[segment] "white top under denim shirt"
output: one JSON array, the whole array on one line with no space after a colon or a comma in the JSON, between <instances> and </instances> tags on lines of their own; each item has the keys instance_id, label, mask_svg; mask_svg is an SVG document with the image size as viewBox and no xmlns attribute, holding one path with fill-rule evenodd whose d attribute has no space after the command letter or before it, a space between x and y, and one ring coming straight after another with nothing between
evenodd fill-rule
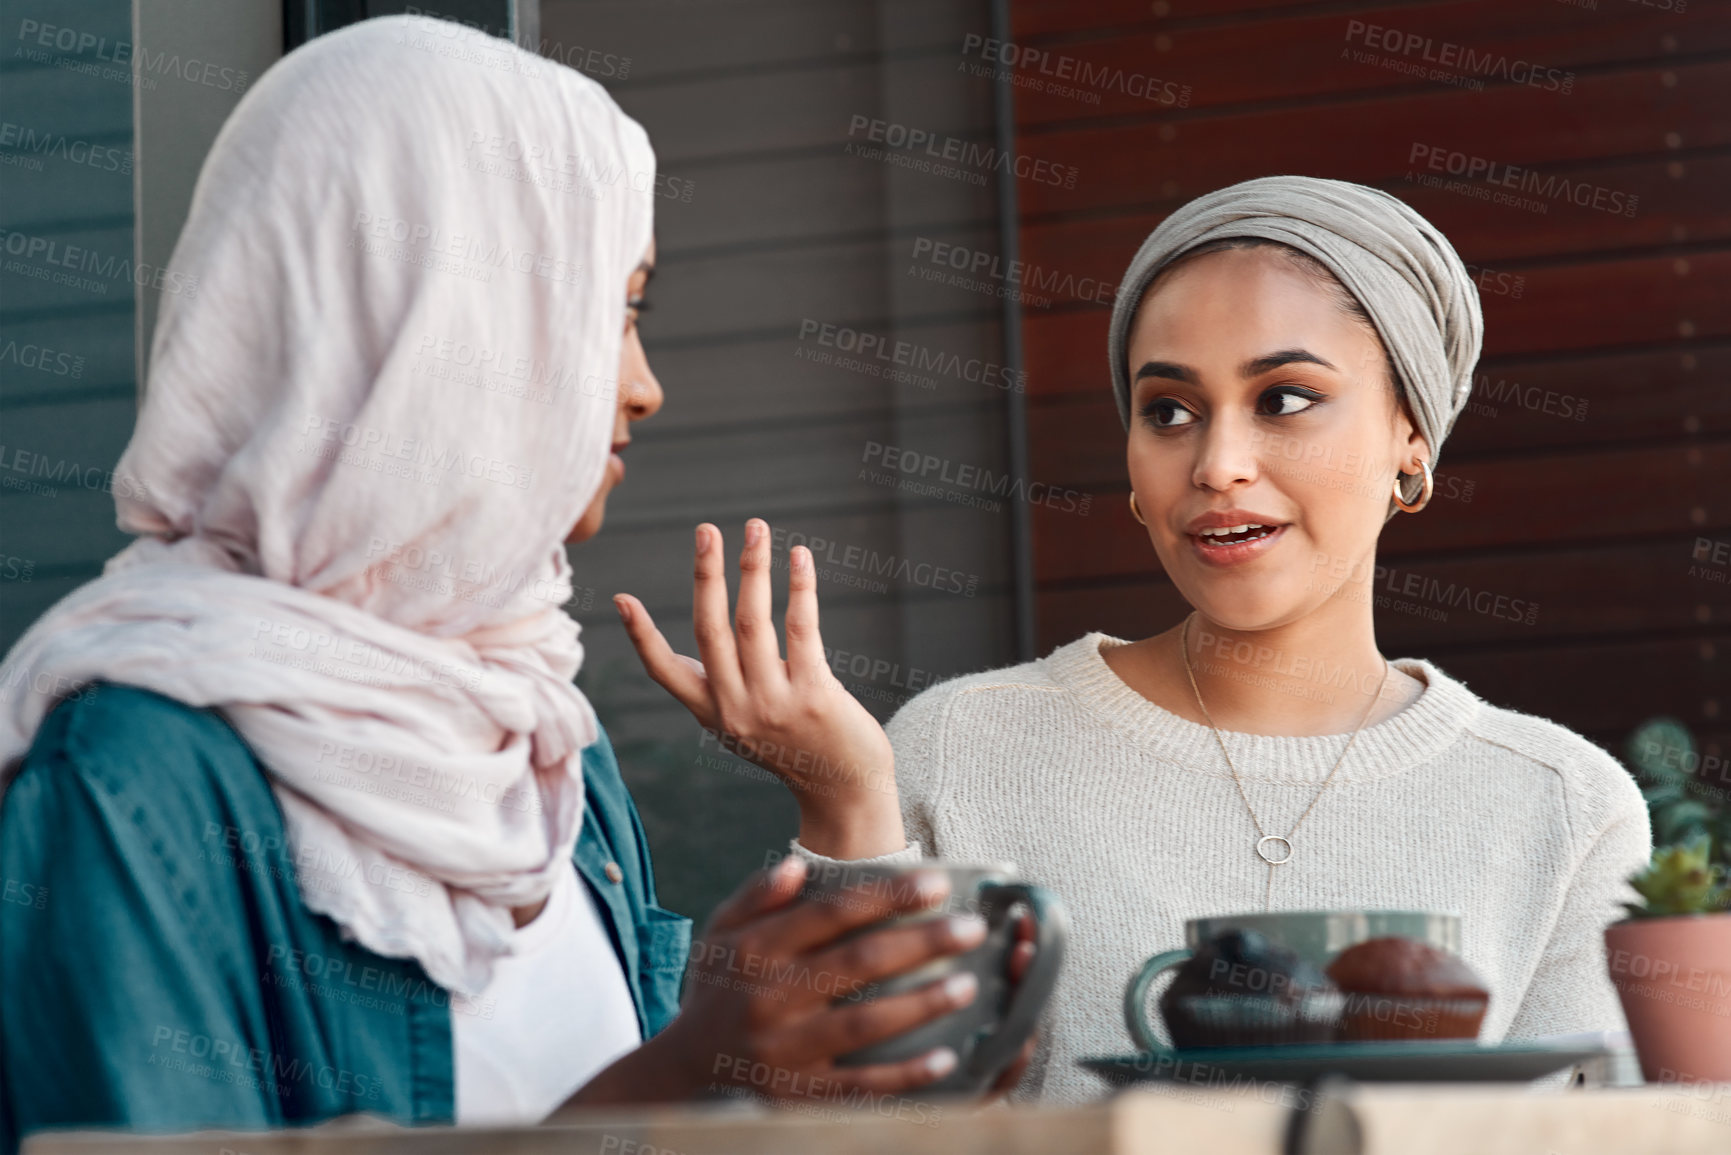
<instances>
[{"instance_id":1,"label":"white top under denim shirt","mask_svg":"<svg viewBox=\"0 0 1731 1155\"><path fill-rule=\"evenodd\" d=\"M568 860L539 916L512 933L512 953L497 961L490 984L476 998L452 998L456 1122L460 1125L537 1124L607 1066L642 1043L635 1005L593 897Z\"/></svg>"}]
</instances>

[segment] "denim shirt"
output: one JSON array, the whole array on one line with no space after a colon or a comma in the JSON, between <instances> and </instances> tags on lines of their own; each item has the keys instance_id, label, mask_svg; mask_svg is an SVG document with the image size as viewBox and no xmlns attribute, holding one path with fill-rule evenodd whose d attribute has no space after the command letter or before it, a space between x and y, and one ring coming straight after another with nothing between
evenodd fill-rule
<instances>
[{"instance_id":1,"label":"denim shirt","mask_svg":"<svg viewBox=\"0 0 1731 1155\"><path fill-rule=\"evenodd\" d=\"M383 957L343 937L337 925L301 904L280 811L259 762L222 716L135 686L97 681L58 704L44 721L18 774L0 800L0 1152L13 1152L24 1135L46 1128L106 1126L161 1132L205 1128L258 1129L308 1124L350 1112L370 1112L407 1124L454 1122L451 1001L414 960ZM679 987L690 945L691 921L658 906L642 825L605 735L582 752L587 800L574 866L597 900L647 1039L677 1013Z\"/></svg>"}]
</instances>

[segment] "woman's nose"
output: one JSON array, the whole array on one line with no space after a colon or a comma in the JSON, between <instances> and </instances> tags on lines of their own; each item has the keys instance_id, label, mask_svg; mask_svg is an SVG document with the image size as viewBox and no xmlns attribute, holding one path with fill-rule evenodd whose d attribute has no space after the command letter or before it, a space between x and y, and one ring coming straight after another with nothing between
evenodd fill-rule
<instances>
[{"instance_id":1,"label":"woman's nose","mask_svg":"<svg viewBox=\"0 0 1731 1155\"><path fill-rule=\"evenodd\" d=\"M1235 484L1253 482L1258 474L1258 450L1256 430L1247 423L1225 418L1212 419L1204 433L1193 473L1193 483L1206 488L1224 491Z\"/></svg>"},{"instance_id":2,"label":"woman's nose","mask_svg":"<svg viewBox=\"0 0 1731 1155\"><path fill-rule=\"evenodd\" d=\"M662 406L664 394L635 333L631 333L620 386L620 411L626 421L638 421L654 415Z\"/></svg>"},{"instance_id":3,"label":"woman's nose","mask_svg":"<svg viewBox=\"0 0 1731 1155\"><path fill-rule=\"evenodd\" d=\"M635 422L654 415L662 406L664 396L658 382L651 373L645 372L622 382L621 415L628 422Z\"/></svg>"}]
</instances>

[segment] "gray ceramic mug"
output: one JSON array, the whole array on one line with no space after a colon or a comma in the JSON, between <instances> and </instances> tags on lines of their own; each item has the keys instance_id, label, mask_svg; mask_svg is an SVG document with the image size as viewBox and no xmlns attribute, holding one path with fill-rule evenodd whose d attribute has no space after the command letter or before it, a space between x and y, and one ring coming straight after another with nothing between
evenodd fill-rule
<instances>
[{"instance_id":1,"label":"gray ceramic mug","mask_svg":"<svg viewBox=\"0 0 1731 1155\"><path fill-rule=\"evenodd\" d=\"M1229 930L1254 930L1322 970L1344 949L1370 939L1391 936L1417 939L1456 955L1460 954L1461 917L1458 913L1402 910L1337 910L1272 912L1204 917L1185 920L1186 948L1164 951L1148 959L1127 988L1123 1006L1126 1025L1133 1040L1145 1051L1160 1051L1168 1046L1157 1038L1146 1011L1150 987L1159 975L1184 963L1207 942Z\"/></svg>"},{"instance_id":2,"label":"gray ceramic mug","mask_svg":"<svg viewBox=\"0 0 1731 1155\"><path fill-rule=\"evenodd\" d=\"M957 1053L958 1064L947 1076L906 1093L911 1100L940 1095L972 1095L986 1091L1014 1059L1032 1033L1056 983L1068 935L1068 915L1052 893L1018 878L1014 863L960 863L930 860L910 865L831 868L812 866L801 895L816 901L844 901L843 890L858 885L891 889L910 887L913 872L926 869L948 875L951 895L938 906L877 922L855 933L868 933L888 926L938 919L965 912L979 914L988 924L985 939L972 950L944 957L838 998L836 1002L862 1002L926 985L963 970L973 973L979 985L973 1002L905 1033L838 1057L837 1066L857 1066L906 1060L947 1044ZM1009 955L1016 942L1016 920L1009 916L1017 903L1027 905L1036 923L1035 956L1019 983L1011 984L1006 973Z\"/></svg>"}]
</instances>

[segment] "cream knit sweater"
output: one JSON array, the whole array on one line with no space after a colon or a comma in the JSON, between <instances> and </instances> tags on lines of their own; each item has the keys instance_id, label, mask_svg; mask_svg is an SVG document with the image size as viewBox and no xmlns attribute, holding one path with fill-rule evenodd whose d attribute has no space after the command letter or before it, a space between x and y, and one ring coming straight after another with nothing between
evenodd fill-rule
<instances>
[{"instance_id":1,"label":"cream knit sweater","mask_svg":"<svg viewBox=\"0 0 1731 1155\"><path fill-rule=\"evenodd\" d=\"M1134 1052L1119 1009L1126 985L1147 956L1183 944L1186 917L1262 911L1268 867L1252 850L1257 835L1211 731L1157 706L1122 682L1099 653L1123 640L1093 632L1031 663L949 679L909 700L888 723L909 848L873 861L912 861L923 855L961 861L1013 860L1026 878L1055 891L1071 913L1072 939L1035 1058L1011 1101L1084 1102L1108 1090L1077 1058ZM1480 1042L1626 1027L1604 958L1602 928L1624 915L1618 900L1637 898L1625 879L1648 862L1651 835L1646 804L1629 772L1598 747L1556 723L1489 705L1426 660L1400 659L1392 664L1426 685L1416 701L1363 732L1296 837L1292 862L1275 869L1271 909L1395 908L1452 911L1462 914L1462 955L1492 992ZM1346 744L1345 736L1289 737L1223 733L1263 828L1284 834L1309 804Z\"/></svg>"}]
</instances>

